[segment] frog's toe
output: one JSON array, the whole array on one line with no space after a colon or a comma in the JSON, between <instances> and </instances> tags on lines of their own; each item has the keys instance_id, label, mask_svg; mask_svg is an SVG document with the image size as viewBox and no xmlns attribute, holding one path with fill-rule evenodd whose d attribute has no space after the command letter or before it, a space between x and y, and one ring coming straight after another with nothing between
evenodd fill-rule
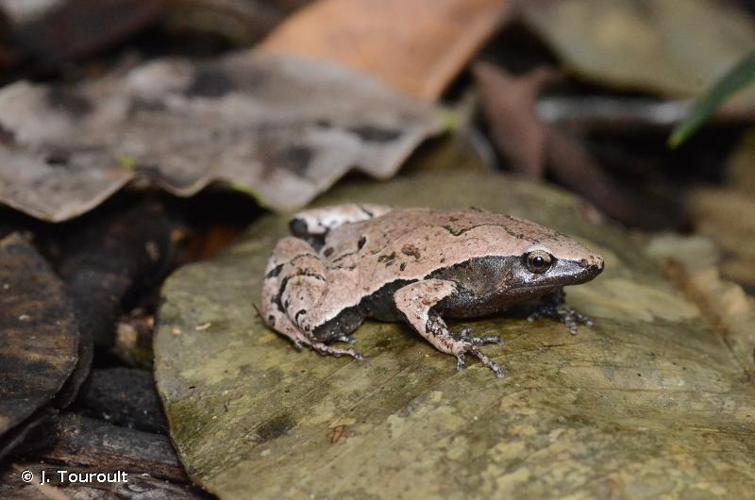
<instances>
[{"instance_id":1,"label":"frog's toe","mask_svg":"<svg viewBox=\"0 0 755 500\"><path fill-rule=\"evenodd\" d=\"M497 378L502 378L504 374L502 369L493 361L489 357L484 354L476 347L472 347L467 351L477 357L483 365L493 371Z\"/></svg>"},{"instance_id":2,"label":"frog's toe","mask_svg":"<svg viewBox=\"0 0 755 500\"><path fill-rule=\"evenodd\" d=\"M478 346L494 344L495 345L502 345L502 341L499 337L495 336L479 337L474 337L470 336L471 330L470 328L463 328L459 334L457 340L458 340L473 346Z\"/></svg>"},{"instance_id":3,"label":"frog's toe","mask_svg":"<svg viewBox=\"0 0 755 500\"><path fill-rule=\"evenodd\" d=\"M550 318L558 321L564 324L572 335L578 334L578 326L583 325L589 327L593 327L593 322L590 318L563 304L555 304L549 303L540 306L539 309L528 316L527 319L530 323L545 318Z\"/></svg>"},{"instance_id":4,"label":"frog's toe","mask_svg":"<svg viewBox=\"0 0 755 500\"><path fill-rule=\"evenodd\" d=\"M456 341L458 344L455 349L455 355L457 362L457 370L462 371L466 366L464 356L466 354L470 354L474 356L486 367L493 371L497 378L502 378L504 374L502 369L493 361L488 356L481 352L477 346L466 341Z\"/></svg>"},{"instance_id":5,"label":"frog's toe","mask_svg":"<svg viewBox=\"0 0 755 500\"><path fill-rule=\"evenodd\" d=\"M463 355L464 354L457 354L456 357L457 362L456 365L458 371L463 371L466 367L465 361Z\"/></svg>"},{"instance_id":6,"label":"frog's toe","mask_svg":"<svg viewBox=\"0 0 755 500\"><path fill-rule=\"evenodd\" d=\"M312 348L317 352L322 355L328 355L338 357L345 356L349 356L357 360L363 360L364 358L362 355L351 349L344 349L333 347L321 342L317 342L312 344Z\"/></svg>"},{"instance_id":7,"label":"frog's toe","mask_svg":"<svg viewBox=\"0 0 755 500\"><path fill-rule=\"evenodd\" d=\"M340 342L347 343L351 345L355 344L357 341L354 337L347 335L341 335L335 339L336 342Z\"/></svg>"},{"instance_id":8,"label":"frog's toe","mask_svg":"<svg viewBox=\"0 0 755 500\"><path fill-rule=\"evenodd\" d=\"M583 325L589 328L593 326L593 323L591 319L571 308L568 308L561 312L560 319L566 326L572 335L576 335L578 332L578 326Z\"/></svg>"}]
</instances>

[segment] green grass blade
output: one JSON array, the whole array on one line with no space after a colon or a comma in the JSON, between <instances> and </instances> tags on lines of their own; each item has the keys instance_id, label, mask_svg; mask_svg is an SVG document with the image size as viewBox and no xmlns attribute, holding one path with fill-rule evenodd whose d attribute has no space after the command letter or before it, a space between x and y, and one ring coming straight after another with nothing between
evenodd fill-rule
<instances>
[{"instance_id":1,"label":"green grass blade","mask_svg":"<svg viewBox=\"0 0 755 500\"><path fill-rule=\"evenodd\" d=\"M675 148L685 141L692 135L708 120L718 107L729 99L735 94L749 85L755 83L755 52L752 52L731 69L727 74L714 85L712 89L697 102L689 117L677 126L673 131L668 141L671 148Z\"/></svg>"}]
</instances>

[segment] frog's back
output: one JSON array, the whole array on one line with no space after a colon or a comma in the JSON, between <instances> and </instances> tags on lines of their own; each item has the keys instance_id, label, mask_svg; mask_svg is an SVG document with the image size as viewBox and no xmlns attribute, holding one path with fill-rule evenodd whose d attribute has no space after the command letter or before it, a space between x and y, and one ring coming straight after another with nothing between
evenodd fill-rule
<instances>
[{"instance_id":1,"label":"frog's back","mask_svg":"<svg viewBox=\"0 0 755 500\"><path fill-rule=\"evenodd\" d=\"M359 268L365 276L377 285L396 279L411 281L423 278L441 267L452 266L475 257L515 254L531 244L546 228L508 216L473 209L444 211L421 208L395 209L379 217L339 227L329 233L320 252L331 268Z\"/></svg>"}]
</instances>

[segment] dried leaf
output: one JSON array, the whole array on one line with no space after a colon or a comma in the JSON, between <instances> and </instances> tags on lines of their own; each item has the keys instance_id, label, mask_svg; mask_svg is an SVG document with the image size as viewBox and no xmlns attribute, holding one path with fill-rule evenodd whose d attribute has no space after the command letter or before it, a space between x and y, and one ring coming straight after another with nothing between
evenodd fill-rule
<instances>
[{"instance_id":1,"label":"dried leaf","mask_svg":"<svg viewBox=\"0 0 755 500\"><path fill-rule=\"evenodd\" d=\"M93 369L89 381L83 390L79 399L81 403L87 410L87 414L115 425L156 434L167 434L167 427L154 386L154 380L150 371L126 368Z\"/></svg>"},{"instance_id":2,"label":"dried leaf","mask_svg":"<svg viewBox=\"0 0 755 500\"><path fill-rule=\"evenodd\" d=\"M169 439L165 436L118 426L103 421L68 413L57 418L51 432L52 436L35 436L42 439L52 438L53 446L38 453L41 459L48 463L54 463L83 468L97 472L112 472L122 470L133 474L146 473L155 477L181 483L186 481L186 475L177 458Z\"/></svg>"},{"instance_id":3,"label":"dried leaf","mask_svg":"<svg viewBox=\"0 0 755 500\"><path fill-rule=\"evenodd\" d=\"M451 81L467 63L469 59L502 23L507 15L510 2L506 0L383 0L379 2L368 0L320 0L302 9L284 22L260 45L259 50L268 53L301 56L338 64L370 75L391 87L421 99L436 100Z\"/></svg>"},{"instance_id":4,"label":"dried leaf","mask_svg":"<svg viewBox=\"0 0 755 500\"><path fill-rule=\"evenodd\" d=\"M709 0L638 0L629 2L621 0L530 0L520 3L525 21L550 44L571 70L593 81L626 89L642 90L673 97L695 97L708 89L755 46L755 28L749 15L730 4ZM742 102L752 109L755 104L755 92L750 92Z\"/></svg>"},{"instance_id":5,"label":"dried leaf","mask_svg":"<svg viewBox=\"0 0 755 500\"><path fill-rule=\"evenodd\" d=\"M44 260L30 244L14 233L0 241L0 438L30 417L39 409L50 403L64 384L76 365L79 334L73 312L65 294L63 285ZM0 455L7 451L0 439Z\"/></svg>"},{"instance_id":6,"label":"dried leaf","mask_svg":"<svg viewBox=\"0 0 755 500\"><path fill-rule=\"evenodd\" d=\"M19 462L7 466L0 470L0 497L29 500L68 500L72 498L79 500L122 499L177 500L196 500L205 499L206 495L197 489L185 484L175 484L162 479L158 479L148 474L129 474L127 482L91 483L70 483L58 484L60 467L37 462ZM22 471L30 471L35 479L30 483L25 483L20 479ZM93 472L80 467L67 467L63 468L73 473L85 473ZM45 477L51 479L50 484L38 484L44 470ZM116 470L122 470L122 466L116 466Z\"/></svg>"},{"instance_id":7,"label":"dried leaf","mask_svg":"<svg viewBox=\"0 0 755 500\"><path fill-rule=\"evenodd\" d=\"M66 220L91 210L132 179L133 173L118 166L117 160L100 149L67 151L61 156L54 146L46 146L47 151L39 151L34 148L0 143L0 202L40 219L56 222ZM0 108L4 112L17 110L6 98L14 99L13 90L21 90L7 87L0 91ZM39 117L41 122L46 118L44 114ZM12 118L19 115L5 115Z\"/></svg>"},{"instance_id":8,"label":"dried leaf","mask_svg":"<svg viewBox=\"0 0 755 500\"><path fill-rule=\"evenodd\" d=\"M92 208L134 176L151 179L175 195L191 196L213 181L221 181L255 196L263 205L280 211L300 208L354 167L380 179L390 178L419 143L440 130L440 117L434 110L355 73L319 63L241 53L212 62L195 64L184 60L158 61L71 88L21 82L0 90L0 125L8 142L0 151L0 201L40 218L59 222Z\"/></svg>"},{"instance_id":9,"label":"dried leaf","mask_svg":"<svg viewBox=\"0 0 755 500\"><path fill-rule=\"evenodd\" d=\"M492 498L574 497L605 498L666 494L672 497L707 496L713 484L720 496L739 497L751 494L754 444L755 387L744 378L740 364L693 303L661 277L660 270L627 235L614 226L593 224L584 218L581 202L562 192L501 175L419 175L386 183L343 187L328 194L321 203L356 201L435 207L477 206L533 219L585 240L607 258L606 271L591 283L567 289L567 302L595 319L595 326L573 337L558 323L545 321L532 324L503 315L469 323L477 335L501 335L505 346L486 349L508 372L502 381L477 364L457 373L453 362L401 325L368 321L354 334L365 361L326 358L309 351L296 352L287 341L265 328L253 309L268 256L277 239L286 232L286 217L262 218L234 248L212 261L182 268L166 282L155 347L157 384L169 422L171 435L192 480L223 499L248 495L250 477L254 477L255 493L259 497Z\"/></svg>"}]
</instances>

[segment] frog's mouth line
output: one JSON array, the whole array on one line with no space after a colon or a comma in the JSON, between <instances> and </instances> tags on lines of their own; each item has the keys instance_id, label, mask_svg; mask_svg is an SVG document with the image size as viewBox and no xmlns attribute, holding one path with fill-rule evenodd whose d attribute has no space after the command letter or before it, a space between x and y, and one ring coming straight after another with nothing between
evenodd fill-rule
<instances>
[{"instance_id":1,"label":"frog's mouth line","mask_svg":"<svg viewBox=\"0 0 755 500\"><path fill-rule=\"evenodd\" d=\"M530 293L530 292L545 291L551 290L563 286L569 286L567 285L551 284L535 285L524 285L513 288L501 288L500 291L513 292L521 292L519 291Z\"/></svg>"},{"instance_id":2,"label":"frog's mouth line","mask_svg":"<svg viewBox=\"0 0 755 500\"><path fill-rule=\"evenodd\" d=\"M511 292L524 291L536 291L552 289L560 287L580 285L588 282L595 278L602 272L602 268L590 267L580 267L579 271L568 277L571 279L564 281L559 279L559 277L553 277L553 282L546 282L539 284L529 284L525 283L515 287L506 289L505 286L500 287L499 292L507 291Z\"/></svg>"}]
</instances>

